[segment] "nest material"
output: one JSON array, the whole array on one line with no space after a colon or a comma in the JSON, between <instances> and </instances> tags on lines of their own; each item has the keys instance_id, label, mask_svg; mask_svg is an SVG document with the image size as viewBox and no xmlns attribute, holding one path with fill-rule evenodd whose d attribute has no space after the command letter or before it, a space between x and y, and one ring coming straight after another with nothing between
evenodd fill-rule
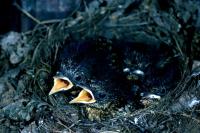
<instances>
[{"instance_id":1,"label":"nest material","mask_svg":"<svg viewBox=\"0 0 200 133\"><path fill-rule=\"evenodd\" d=\"M1 131L24 131L44 132L48 131L87 132L104 132L108 131L119 132L142 132L146 131L159 132L186 132L191 131L196 132L200 130L199 107L198 101L199 99L199 88L198 77L191 78L188 71L192 57L197 55L190 51L192 44L193 48L198 47L199 35L195 30L199 28L200 10L198 9L199 1L181 1L183 0L171 1L165 0L166 6L159 1L144 0L126 1L110 0L105 3L94 1L90 3L85 3L85 11L76 10L71 16L58 22L53 23L42 23L36 26L33 31L21 34L21 38L25 41L24 43L30 45L28 52L18 63L14 64L10 63L7 58L12 55L4 50L1 50L1 77L2 81L0 86L3 90L1 99L6 99L6 94L12 95L6 100L1 100L1 105L2 111L0 112L1 120ZM179 53L182 58L183 62L183 77L177 87L159 102L143 109L132 112L131 106L127 105L116 113L114 118L104 121L90 121L81 119L86 114L80 108L65 104L65 99L57 99L53 96L49 97L48 92L52 84L51 80L54 70L53 66L56 61L59 49L68 42L75 40L83 40L89 38L97 38L102 37L109 39L124 40L132 42L146 43L150 45L167 45L172 47L175 53ZM6 74L11 72L14 76ZM196 100L196 104L190 104ZM12 51L16 51L15 47ZM13 69L15 73L12 73Z\"/></svg>"}]
</instances>

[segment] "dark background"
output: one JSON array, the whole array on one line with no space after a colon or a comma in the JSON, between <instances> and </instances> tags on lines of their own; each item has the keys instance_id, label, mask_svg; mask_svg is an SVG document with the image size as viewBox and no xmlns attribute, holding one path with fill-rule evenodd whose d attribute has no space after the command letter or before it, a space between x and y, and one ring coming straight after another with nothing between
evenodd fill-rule
<instances>
[{"instance_id":1,"label":"dark background","mask_svg":"<svg viewBox=\"0 0 200 133\"><path fill-rule=\"evenodd\" d=\"M23 10L24 10L40 21L48 20L53 19L60 19L65 18L70 15L73 11L80 7L81 3L81 0L1 0L0 3L0 34L4 34L10 31L23 32L25 32L34 28L34 26L38 23L36 23L21 12L15 5L16 4Z\"/></svg>"},{"instance_id":2,"label":"dark background","mask_svg":"<svg viewBox=\"0 0 200 133\"><path fill-rule=\"evenodd\" d=\"M14 1L15 0L1 0L0 3L0 34L3 34L11 30L16 31L20 31L21 28L20 23L21 23L20 16L20 11L16 9L17 8L12 5ZM19 0L15 1L19 4L20 4L20 1Z\"/></svg>"}]
</instances>

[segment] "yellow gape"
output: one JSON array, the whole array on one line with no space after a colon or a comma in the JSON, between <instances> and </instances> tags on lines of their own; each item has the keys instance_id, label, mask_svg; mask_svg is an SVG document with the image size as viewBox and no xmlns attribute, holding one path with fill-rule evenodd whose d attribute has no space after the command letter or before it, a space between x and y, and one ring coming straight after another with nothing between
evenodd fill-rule
<instances>
[{"instance_id":1,"label":"yellow gape","mask_svg":"<svg viewBox=\"0 0 200 133\"><path fill-rule=\"evenodd\" d=\"M73 87L73 83L66 77L54 77L54 85L50 92L49 91L49 95L62 91L68 90L72 88Z\"/></svg>"}]
</instances>

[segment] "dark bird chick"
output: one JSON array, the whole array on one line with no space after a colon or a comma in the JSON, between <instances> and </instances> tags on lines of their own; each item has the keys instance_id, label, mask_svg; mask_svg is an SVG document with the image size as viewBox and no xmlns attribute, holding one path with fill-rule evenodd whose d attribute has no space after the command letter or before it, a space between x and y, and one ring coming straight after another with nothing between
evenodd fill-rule
<instances>
[{"instance_id":1,"label":"dark bird chick","mask_svg":"<svg viewBox=\"0 0 200 133\"><path fill-rule=\"evenodd\" d=\"M76 103L89 104L88 106L97 108L106 109L112 105L115 106L121 105L122 102L126 102L126 94L130 86L126 83L126 79L122 73L120 73L120 64L117 63L122 61L113 47L112 48L113 44L108 42L104 42L97 40L89 41L76 42L68 44L66 46L63 50L60 55L60 66L59 70L54 78L54 85L52 89L49 94L53 94L61 91L74 90L80 90L77 96L68 103Z\"/></svg>"},{"instance_id":2,"label":"dark bird chick","mask_svg":"<svg viewBox=\"0 0 200 133\"><path fill-rule=\"evenodd\" d=\"M125 74L127 79L131 82L132 86L132 91L135 93L150 93L155 94L161 96L165 95L165 94L175 87L181 76L181 62L179 56L174 53L172 48L164 44L160 44L159 47L153 47L155 46L139 43L127 43L125 48L124 46L123 49L123 56L124 60L123 65L123 71Z\"/></svg>"}]
</instances>

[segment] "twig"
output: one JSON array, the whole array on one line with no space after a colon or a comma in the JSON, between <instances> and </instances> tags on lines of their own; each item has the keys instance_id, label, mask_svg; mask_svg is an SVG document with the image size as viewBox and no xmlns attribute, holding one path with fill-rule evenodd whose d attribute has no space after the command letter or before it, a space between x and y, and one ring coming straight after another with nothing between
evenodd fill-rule
<instances>
[{"instance_id":1,"label":"twig","mask_svg":"<svg viewBox=\"0 0 200 133\"><path fill-rule=\"evenodd\" d=\"M74 131L64 124L63 124L59 119L57 123L61 125L67 129L68 129L70 133L76 133Z\"/></svg>"},{"instance_id":2,"label":"twig","mask_svg":"<svg viewBox=\"0 0 200 133\"><path fill-rule=\"evenodd\" d=\"M40 22L40 24L45 24L58 23L64 20L65 19L53 19L49 20L45 20Z\"/></svg>"},{"instance_id":3,"label":"twig","mask_svg":"<svg viewBox=\"0 0 200 133\"><path fill-rule=\"evenodd\" d=\"M44 41L43 39L41 42L40 40L40 42L36 47L33 54L31 63L31 67L33 65L36 57L37 53L38 52L41 45Z\"/></svg>"},{"instance_id":4,"label":"twig","mask_svg":"<svg viewBox=\"0 0 200 133\"><path fill-rule=\"evenodd\" d=\"M128 23L130 24L122 24L110 25L106 25L107 28L120 27L125 27L136 26L134 27L147 25L150 23L146 22L142 22L144 23L132 24Z\"/></svg>"},{"instance_id":5,"label":"twig","mask_svg":"<svg viewBox=\"0 0 200 133\"><path fill-rule=\"evenodd\" d=\"M177 47L177 48L182 56L183 58L184 56L184 55L179 44L177 40L174 36L172 36L174 40Z\"/></svg>"},{"instance_id":6,"label":"twig","mask_svg":"<svg viewBox=\"0 0 200 133\"><path fill-rule=\"evenodd\" d=\"M14 3L13 5L24 14L29 18L38 24L42 24L38 19L33 16L25 10L20 7L17 3Z\"/></svg>"},{"instance_id":7,"label":"twig","mask_svg":"<svg viewBox=\"0 0 200 133\"><path fill-rule=\"evenodd\" d=\"M54 65L57 59L58 52L59 48L59 45L56 45L54 58L53 64L54 62Z\"/></svg>"},{"instance_id":8,"label":"twig","mask_svg":"<svg viewBox=\"0 0 200 133\"><path fill-rule=\"evenodd\" d=\"M179 115L185 117L189 119L191 119L198 123L199 124L200 124L200 120L191 116L184 113L182 114L176 114L174 115Z\"/></svg>"}]
</instances>

